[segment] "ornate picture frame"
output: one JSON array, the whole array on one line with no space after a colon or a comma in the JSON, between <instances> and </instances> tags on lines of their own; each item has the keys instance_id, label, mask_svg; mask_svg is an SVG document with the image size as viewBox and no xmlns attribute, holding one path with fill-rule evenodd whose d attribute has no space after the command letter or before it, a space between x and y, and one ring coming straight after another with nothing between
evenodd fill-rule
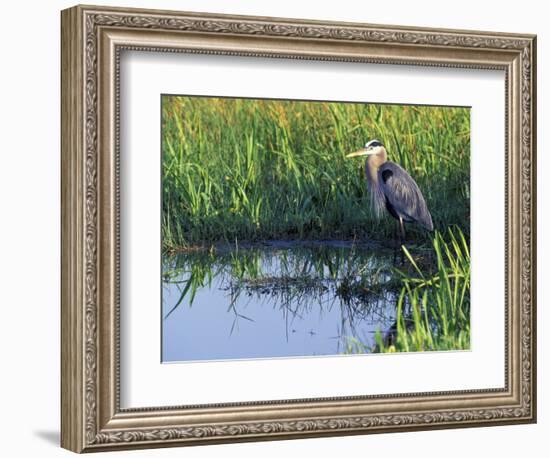
<instances>
[{"instance_id":1,"label":"ornate picture frame","mask_svg":"<svg viewBox=\"0 0 550 458\"><path fill-rule=\"evenodd\" d=\"M62 404L61 445L71 451L82 452L258 440L267 440L536 422L536 36L529 35L373 25L86 6L76 6L62 12L62 184L62 289L61 318ZM119 295L120 267L119 236L119 136L120 56L123 50L297 59L496 70L505 71L505 130L506 168L505 275L505 388L495 389L296 399L274 401L126 409L120 407Z\"/></svg>"}]
</instances>

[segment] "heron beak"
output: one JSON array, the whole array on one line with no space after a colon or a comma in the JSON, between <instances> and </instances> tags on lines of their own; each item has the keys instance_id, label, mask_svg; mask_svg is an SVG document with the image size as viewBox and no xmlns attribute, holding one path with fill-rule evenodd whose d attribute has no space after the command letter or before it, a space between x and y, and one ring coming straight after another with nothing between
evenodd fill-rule
<instances>
[{"instance_id":1,"label":"heron beak","mask_svg":"<svg viewBox=\"0 0 550 458\"><path fill-rule=\"evenodd\" d=\"M373 154L372 152L368 152L365 148L359 150L346 155L346 158L356 157L360 156L364 156L368 155Z\"/></svg>"}]
</instances>

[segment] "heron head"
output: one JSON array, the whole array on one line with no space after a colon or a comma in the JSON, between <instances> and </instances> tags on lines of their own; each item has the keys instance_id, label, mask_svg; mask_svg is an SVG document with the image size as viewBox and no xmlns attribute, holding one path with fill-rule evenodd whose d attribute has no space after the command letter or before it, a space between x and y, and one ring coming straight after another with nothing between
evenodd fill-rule
<instances>
[{"instance_id":1,"label":"heron head","mask_svg":"<svg viewBox=\"0 0 550 458\"><path fill-rule=\"evenodd\" d=\"M384 162L387 154L383 144L379 140L373 139L365 144L365 146L359 150L352 153L345 155L349 158L351 157L366 156L376 156Z\"/></svg>"}]
</instances>

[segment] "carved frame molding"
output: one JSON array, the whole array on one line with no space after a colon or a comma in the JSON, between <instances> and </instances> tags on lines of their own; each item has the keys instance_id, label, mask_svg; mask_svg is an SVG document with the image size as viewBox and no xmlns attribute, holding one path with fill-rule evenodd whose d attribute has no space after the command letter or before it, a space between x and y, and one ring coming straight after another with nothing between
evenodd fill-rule
<instances>
[{"instance_id":1,"label":"carved frame molding","mask_svg":"<svg viewBox=\"0 0 550 458\"><path fill-rule=\"evenodd\" d=\"M535 36L282 19L78 6L62 11L62 446L77 452L113 449L318 436L528 422L536 419L536 311L536 214L535 110L536 40ZM506 387L502 390L491 390L312 399L149 409L119 409L118 301L118 189L119 58L124 49L152 52L186 52L265 57L490 69L503 69L506 73L506 260ZM341 415L342 406L347 406L347 414Z\"/></svg>"}]
</instances>

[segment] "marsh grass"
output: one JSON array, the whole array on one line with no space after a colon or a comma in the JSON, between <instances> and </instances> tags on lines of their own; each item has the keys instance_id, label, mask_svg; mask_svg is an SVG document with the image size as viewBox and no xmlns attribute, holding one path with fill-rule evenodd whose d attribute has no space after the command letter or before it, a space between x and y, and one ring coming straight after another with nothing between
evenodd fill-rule
<instances>
[{"instance_id":1,"label":"marsh grass","mask_svg":"<svg viewBox=\"0 0 550 458\"><path fill-rule=\"evenodd\" d=\"M431 272L423 272L418 266L407 248L403 247L409 264L414 270L407 273L399 271L403 284L397 303L397 319L390 343L379 331L376 337L378 350L382 352L399 351L457 350L470 348L470 256L467 240L459 228L450 229L444 234L437 232L432 242L435 256L435 269Z\"/></svg>"},{"instance_id":2,"label":"marsh grass","mask_svg":"<svg viewBox=\"0 0 550 458\"><path fill-rule=\"evenodd\" d=\"M218 241L281 239L361 238L387 240L394 235L396 222L387 217L378 222L371 211L363 170L364 160L345 158L345 154L357 149L375 137L385 143L391 160L403 166L418 183L428 203L436 228L442 230L456 224L469 236L469 181L470 147L469 109L461 108L345 103L336 103L170 96L162 96L162 233L164 250L175 250ZM410 224L408 228L408 239L421 244L429 243L429 237L421 230Z\"/></svg>"}]
</instances>

